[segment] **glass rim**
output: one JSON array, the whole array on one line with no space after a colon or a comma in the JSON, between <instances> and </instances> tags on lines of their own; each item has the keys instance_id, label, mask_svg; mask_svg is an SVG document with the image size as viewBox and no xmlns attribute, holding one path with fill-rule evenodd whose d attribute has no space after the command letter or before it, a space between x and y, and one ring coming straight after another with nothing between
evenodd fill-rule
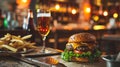
<instances>
[{"instance_id":1,"label":"glass rim","mask_svg":"<svg viewBox=\"0 0 120 67\"><path fill-rule=\"evenodd\" d=\"M37 13L37 17L51 17L51 12L48 10L39 9L39 11Z\"/></svg>"},{"instance_id":2,"label":"glass rim","mask_svg":"<svg viewBox=\"0 0 120 67\"><path fill-rule=\"evenodd\" d=\"M50 13L52 12L48 9L36 9L37 14L38 13L41 12L46 13Z\"/></svg>"}]
</instances>

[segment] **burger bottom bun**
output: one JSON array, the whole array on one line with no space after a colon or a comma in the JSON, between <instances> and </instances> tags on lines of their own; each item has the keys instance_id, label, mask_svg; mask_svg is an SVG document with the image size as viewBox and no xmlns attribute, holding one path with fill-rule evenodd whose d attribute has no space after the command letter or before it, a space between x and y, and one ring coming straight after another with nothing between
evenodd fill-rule
<instances>
[{"instance_id":1,"label":"burger bottom bun","mask_svg":"<svg viewBox=\"0 0 120 67\"><path fill-rule=\"evenodd\" d=\"M90 62L88 58L82 58L72 57L72 60L70 61L79 62L85 63ZM94 61L97 62L101 59L99 58L94 58Z\"/></svg>"},{"instance_id":2,"label":"burger bottom bun","mask_svg":"<svg viewBox=\"0 0 120 67\"><path fill-rule=\"evenodd\" d=\"M89 62L88 58L80 58L74 57L73 56L72 61L81 62Z\"/></svg>"}]
</instances>

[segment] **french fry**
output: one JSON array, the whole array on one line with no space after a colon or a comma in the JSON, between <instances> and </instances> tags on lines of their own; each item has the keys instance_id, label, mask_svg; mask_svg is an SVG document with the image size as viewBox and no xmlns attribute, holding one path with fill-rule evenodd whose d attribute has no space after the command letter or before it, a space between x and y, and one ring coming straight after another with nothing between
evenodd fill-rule
<instances>
[{"instance_id":1,"label":"french fry","mask_svg":"<svg viewBox=\"0 0 120 67\"><path fill-rule=\"evenodd\" d=\"M22 40L12 39L11 42L18 42L22 44L24 44L24 42Z\"/></svg>"},{"instance_id":2,"label":"french fry","mask_svg":"<svg viewBox=\"0 0 120 67\"><path fill-rule=\"evenodd\" d=\"M21 36L15 36L13 34L11 38L14 39L19 39L20 41Z\"/></svg>"},{"instance_id":3,"label":"french fry","mask_svg":"<svg viewBox=\"0 0 120 67\"><path fill-rule=\"evenodd\" d=\"M25 40L31 38L32 36L33 35L28 35L21 38L21 39Z\"/></svg>"},{"instance_id":4,"label":"french fry","mask_svg":"<svg viewBox=\"0 0 120 67\"><path fill-rule=\"evenodd\" d=\"M17 49L7 45L2 45L2 48L8 48L6 49L10 50L14 52L17 52Z\"/></svg>"}]
</instances>

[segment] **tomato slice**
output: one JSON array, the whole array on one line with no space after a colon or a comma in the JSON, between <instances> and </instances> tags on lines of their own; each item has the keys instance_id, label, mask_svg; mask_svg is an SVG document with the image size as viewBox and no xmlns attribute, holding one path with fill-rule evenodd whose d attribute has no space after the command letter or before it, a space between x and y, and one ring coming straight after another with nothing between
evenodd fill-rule
<instances>
[{"instance_id":1,"label":"tomato slice","mask_svg":"<svg viewBox=\"0 0 120 67\"><path fill-rule=\"evenodd\" d=\"M74 50L74 53L81 54L84 52L78 50Z\"/></svg>"}]
</instances>

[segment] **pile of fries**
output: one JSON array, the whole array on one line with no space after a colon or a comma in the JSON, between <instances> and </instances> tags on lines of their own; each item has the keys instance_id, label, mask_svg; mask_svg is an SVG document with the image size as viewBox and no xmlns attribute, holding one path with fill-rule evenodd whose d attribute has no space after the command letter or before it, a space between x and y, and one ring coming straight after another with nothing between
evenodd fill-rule
<instances>
[{"instance_id":1,"label":"pile of fries","mask_svg":"<svg viewBox=\"0 0 120 67\"><path fill-rule=\"evenodd\" d=\"M0 38L0 50L6 50L14 52L25 51L29 50L27 49L32 49L36 48L35 43L33 43L29 41L26 40L32 37L32 35L27 35L22 37L20 36L10 35L12 34L6 33L8 34L4 35L4 37Z\"/></svg>"}]
</instances>

